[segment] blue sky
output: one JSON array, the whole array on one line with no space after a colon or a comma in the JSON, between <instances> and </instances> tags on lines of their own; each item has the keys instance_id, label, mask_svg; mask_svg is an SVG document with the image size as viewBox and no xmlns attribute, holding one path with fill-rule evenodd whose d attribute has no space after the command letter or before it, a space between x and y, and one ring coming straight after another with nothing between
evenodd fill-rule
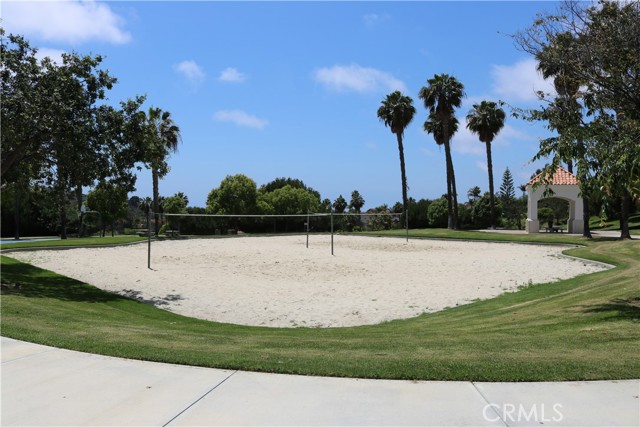
<instances>
[{"instance_id":1,"label":"blue sky","mask_svg":"<svg viewBox=\"0 0 640 427\"><path fill-rule=\"evenodd\" d=\"M155 106L170 111L181 130L183 143L169 161L172 170L160 184L160 194L168 196L180 191L187 194L192 206L205 206L207 194L228 174L244 173L261 185L277 177L299 178L331 200L342 194L347 200L356 188L364 197L368 208L401 200L400 170L396 138L375 116L384 96L397 88L413 98L418 113L405 133L404 145L410 198L436 198L446 192L444 151L421 129L427 113L417 95L428 78L441 73L454 74L465 86L467 97L457 114L462 123L472 104L483 99L506 102L523 108L538 105L533 90L550 90L550 84L541 79L530 56L516 49L509 35L530 25L538 12L554 10L554 2L106 2L2 2L2 23L9 32L25 35L43 56L59 57L61 51L105 55L104 66L120 81L108 95L112 103L137 95L147 94L146 107ZM508 117L507 124L493 144L495 185L498 189L505 167L511 168L516 185L524 183L541 163L529 164L541 138L548 136L544 128ZM488 191L485 147L462 126L452 143L459 199L464 202L468 188L477 185ZM139 173L136 195L151 196L151 176L146 170Z\"/></svg>"}]
</instances>

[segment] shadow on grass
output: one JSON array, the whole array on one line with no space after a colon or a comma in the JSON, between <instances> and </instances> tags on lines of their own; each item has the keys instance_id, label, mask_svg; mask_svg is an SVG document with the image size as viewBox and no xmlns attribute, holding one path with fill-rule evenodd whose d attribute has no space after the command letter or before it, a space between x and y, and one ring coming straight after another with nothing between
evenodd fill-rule
<instances>
[{"instance_id":1,"label":"shadow on grass","mask_svg":"<svg viewBox=\"0 0 640 427\"><path fill-rule=\"evenodd\" d=\"M593 306L586 308L585 312L590 313L607 313L611 315L606 320L631 320L640 321L640 297L631 297L625 299L619 298L611 300L609 303Z\"/></svg>"},{"instance_id":2,"label":"shadow on grass","mask_svg":"<svg viewBox=\"0 0 640 427\"><path fill-rule=\"evenodd\" d=\"M1 275L2 287L2 295L17 295L32 298L55 298L60 300L82 302L101 303L127 299L115 294L109 293L76 280L72 279L23 263L11 263L3 263Z\"/></svg>"},{"instance_id":3,"label":"shadow on grass","mask_svg":"<svg viewBox=\"0 0 640 427\"><path fill-rule=\"evenodd\" d=\"M168 306L172 302L180 301L184 299L181 295L177 294L169 294L164 297L153 297L149 299L145 299L142 295L142 292L130 289L123 289L122 294L128 298L133 299L140 302L158 307Z\"/></svg>"}]
</instances>

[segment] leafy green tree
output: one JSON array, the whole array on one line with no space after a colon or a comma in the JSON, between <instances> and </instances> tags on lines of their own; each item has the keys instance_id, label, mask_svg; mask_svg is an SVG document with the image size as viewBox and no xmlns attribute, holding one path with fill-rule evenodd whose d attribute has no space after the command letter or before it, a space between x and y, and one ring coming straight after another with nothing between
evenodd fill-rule
<instances>
[{"instance_id":1,"label":"leafy green tree","mask_svg":"<svg viewBox=\"0 0 640 427\"><path fill-rule=\"evenodd\" d=\"M348 205L346 201L342 195L339 195L333 203L333 209L334 209L336 213L343 214L346 209Z\"/></svg>"},{"instance_id":2,"label":"leafy green tree","mask_svg":"<svg viewBox=\"0 0 640 427\"><path fill-rule=\"evenodd\" d=\"M373 213L378 215L369 217L366 226L367 230L372 231L391 230L394 226L394 221L389 208L387 205L381 205L381 206L374 208L366 213Z\"/></svg>"},{"instance_id":3,"label":"leafy green tree","mask_svg":"<svg viewBox=\"0 0 640 427\"><path fill-rule=\"evenodd\" d=\"M448 228L457 229L458 207L456 185L450 143L452 137L457 130L458 122L455 116L455 109L460 107L464 93L464 86L454 77L443 73L427 80L428 85L421 88L418 97L424 101L425 108L430 112L424 127L425 131L432 133L437 144L445 147L447 179L448 219Z\"/></svg>"},{"instance_id":4,"label":"leafy green tree","mask_svg":"<svg viewBox=\"0 0 640 427\"><path fill-rule=\"evenodd\" d=\"M243 174L238 174L234 175L229 175L222 180L218 188L214 188L209 194L207 200L207 211L212 214L243 215L256 213L256 205L258 193L257 187L255 181Z\"/></svg>"},{"instance_id":5,"label":"leafy green tree","mask_svg":"<svg viewBox=\"0 0 640 427\"><path fill-rule=\"evenodd\" d=\"M490 227L492 226L491 209L491 198L489 193L485 193L474 205L471 211L473 226L480 229ZM502 203L497 199L494 204L495 213L498 217L502 215Z\"/></svg>"},{"instance_id":6,"label":"leafy green tree","mask_svg":"<svg viewBox=\"0 0 640 427\"><path fill-rule=\"evenodd\" d=\"M184 214L188 213L187 211L188 199L184 193L180 192L172 196L166 197L163 201L162 208L164 213L171 214ZM174 230L180 231L180 225L182 221L179 217L168 217L168 222L169 226Z\"/></svg>"},{"instance_id":7,"label":"leafy green tree","mask_svg":"<svg viewBox=\"0 0 640 427\"><path fill-rule=\"evenodd\" d=\"M495 229L496 224L495 205L491 143L499 132L504 127L505 117L505 111L494 102L484 100L479 104L474 104L472 109L466 117L468 129L479 136L480 141L484 143L486 147L489 184L489 188L491 211L491 227Z\"/></svg>"},{"instance_id":8,"label":"leafy green tree","mask_svg":"<svg viewBox=\"0 0 640 427\"><path fill-rule=\"evenodd\" d=\"M152 171L153 191L153 209L155 216L155 234L158 234L160 226L158 212L160 211L159 200L159 179L164 177L169 171L167 159L170 154L177 151L178 144L181 140L180 130L171 117L171 113L158 108L150 107L146 116L147 126L147 131L144 157L146 166Z\"/></svg>"},{"instance_id":9,"label":"leafy green tree","mask_svg":"<svg viewBox=\"0 0 640 427\"><path fill-rule=\"evenodd\" d=\"M24 177L27 181L38 170L44 154L43 146L46 140L46 133L39 120L42 114L42 70L36 57L37 49L33 48L23 37L11 34L5 37L5 30L0 26L0 36L3 40L0 44L0 55L1 59L0 74L1 101L0 142L1 159L0 170L0 188L3 192L9 184L14 183L26 172L28 176Z\"/></svg>"},{"instance_id":10,"label":"leafy green tree","mask_svg":"<svg viewBox=\"0 0 640 427\"><path fill-rule=\"evenodd\" d=\"M553 156L552 171L559 162L570 158L578 161L578 179L588 187L580 190L587 195L598 189L609 202L617 200L620 207L621 238L630 238L628 221L635 184L640 181L640 114L640 46L640 2L601 1L596 4L573 2L564 2L559 12L538 16L531 27L513 36L518 46L538 59L542 71L557 80L558 96L547 105L530 112L520 112L526 119L546 121L559 135L542 140L536 158Z\"/></svg>"},{"instance_id":11,"label":"leafy green tree","mask_svg":"<svg viewBox=\"0 0 640 427\"><path fill-rule=\"evenodd\" d=\"M446 228L448 224L448 206L449 202L446 196L441 198L433 201L429 206L427 213L429 224L430 227L439 228Z\"/></svg>"},{"instance_id":12,"label":"leafy green tree","mask_svg":"<svg viewBox=\"0 0 640 427\"><path fill-rule=\"evenodd\" d=\"M235 175L229 175L222 180L218 188L212 189L208 196L206 207L208 212L212 214L231 215L250 215L258 213L258 191L255 181L243 174L237 174ZM241 224L247 224L251 221L242 221L238 218L230 222L239 228Z\"/></svg>"},{"instance_id":13,"label":"leafy green tree","mask_svg":"<svg viewBox=\"0 0 640 427\"><path fill-rule=\"evenodd\" d=\"M543 206L538 208L537 211L538 218L542 221L546 222L548 226L549 227L553 226L555 216L554 212L551 208Z\"/></svg>"},{"instance_id":14,"label":"leafy green tree","mask_svg":"<svg viewBox=\"0 0 640 427\"><path fill-rule=\"evenodd\" d=\"M293 188L297 188L302 189L311 193L315 195L319 199L321 198L320 193L308 186L300 179L287 178L281 177L283 178L277 178L269 183L265 184L260 187L259 191L263 193L268 193L284 187L288 185Z\"/></svg>"},{"instance_id":15,"label":"leafy green tree","mask_svg":"<svg viewBox=\"0 0 640 427\"><path fill-rule=\"evenodd\" d=\"M123 188L116 186L109 182L101 182L92 190L87 195L86 204L89 209L100 213L102 224L102 235L104 238L107 224L110 225L112 237L114 234L114 225L117 220L125 218L127 214L127 208L128 204L127 195L127 190Z\"/></svg>"},{"instance_id":16,"label":"leafy green tree","mask_svg":"<svg viewBox=\"0 0 640 427\"><path fill-rule=\"evenodd\" d=\"M428 209L432 201L425 199L421 199L416 202L414 198L410 198L409 203L409 222L412 228L427 228L429 224L428 215Z\"/></svg>"},{"instance_id":17,"label":"leafy green tree","mask_svg":"<svg viewBox=\"0 0 640 427\"><path fill-rule=\"evenodd\" d=\"M400 91L395 91L385 97L377 112L377 117L383 122L385 126L390 128L391 132L396 135L398 146L400 162L402 190L403 210L406 221L408 221L408 208L407 181L404 156L403 139L404 131L413 119L416 112L412 99L408 96L403 95Z\"/></svg>"},{"instance_id":18,"label":"leafy green tree","mask_svg":"<svg viewBox=\"0 0 640 427\"><path fill-rule=\"evenodd\" d=\"M312 213L320 211L320 201L315 194L301 188L296 188L286 185L267 194L267 200L273 207L274 214L281 215L294 215Z\"/></svg>"},{"instance_id":19,"label":"leafy green tree","mask_svg":"<svg viewBox=\"0 0 640 427\"><path fill-rule=\"evenodd\" d=\"M102 60L100 56L82 56L75 54L62 54L62 65L55 64L48 57L42 61L41 92L41 100L48 108L41 108L40 124L47 132L48 138L43 148L47 154L41 164L40 175L44 183L52 188L57 197L56 201L59 211L61 236L64 240L67 236L67 203L72 189L92 184L96 177L96 169L100 162L99 153L103 153L102 146L103 142L96 125L99 107L97 102L106 98L106 91L111 89L116 80L105 71L98 68Z\"/></svg>"}]
</instances>

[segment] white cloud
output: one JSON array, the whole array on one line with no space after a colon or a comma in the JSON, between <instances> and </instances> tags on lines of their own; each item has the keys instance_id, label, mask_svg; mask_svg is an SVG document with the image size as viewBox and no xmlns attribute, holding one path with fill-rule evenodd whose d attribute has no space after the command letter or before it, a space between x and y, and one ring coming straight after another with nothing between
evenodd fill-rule
<instances>
[{"instance_id":1,"label":"white cloud","mask_svg":"<svg viewBox=\"0 0 640 427\"><path fill-rule=\"evenodd\" d=\"M238 71L236 68L229 67L223 70L222 70L218 79L219 80L224 82L235 83L242 83L247 79L246 75Z\"/></svg>"},{"instance_id":2,"label":"white cloud","mask_svg":"<svg viewBox=\"0 0 640 427\"><path fill-rule=\"evenodd\" d=\"M407 91L406 85L400 80L388 73L372 68L368 68L362 67L356 64L346 66L340 65L336 65L315 70L313 74L314 80L328 88L339 92L348 91L352 91L362 93L399 90L405 92Z\"/></svg>"},{"instance_id":3,"label":"white cloud","mask_svg":"<svg viewBox=\"0 0 640 427\"><path fill-rule=\"evenodd\" d=\"M131 35L122 28L124 20L118 15L113 12L107 4L90 1L28 1L22 2L12 1L2 3L3 22L8 32L39 37L45 40L72 43L85 42L91 40L99 40L117 44L128 43L131 39Z\"/></svg>"},{"instance_id":4,"label":"white cloud","mask_svg":"<svg viewBox=\"0 0 640 427\"><path fill-rule=\"evenodd\" d=\"M45 48L38 48L38 52L34 56L40 61L47 57L51 59L54 63L59 65L63 62L62 58L62 54L67 52L57 49Z\"/></svg>"},{"instance_id":5,"label":"white cloud","mask_svg":"<svg viewBox=\"0 0 640 427\"><path fill-rule=\"evenodd\" d=\"M387 15L379 15L375 13L368 13L370 14L365 14L362 19L364 23L367 28L371 28L375 26L377 24L385 21L390 17Z\"/></svg>"},{"instance_id":6,"label":"white cloud","mask_svg":"<svg viewBox=\"0 0 640 427\"><path fill-rule=\"evenodd\" d=\"M549 79L543 79L541 75L536 69L536 63L535 59L528 59L517 62L512 65L494 65L491 72L494 81L493 86L493 90L501 99L512 102L535 101L537 98L535 91L543 91L546 93L554 93L553 82Z\"/></svg>"},{"instance_id":7,"label":"white cloud","mask_svg":"<svg viewBox=\"0 0 640 427\"><path fill-rule=\"evenodd\" d=\"M213 117L216 121L232 123L238 126L258 129L262 129L270 123L266 119L262 119L240 110L223 110L215 113Z\"/></svg>"},{"instance_id":8,"label":"white cloud","mask_svg":"<svg viewBox=\"0 0 640 427\"><path fill-rule=\"evenodd\" d=\"M488 173L488 167L486 162L482 161L476 161L476 167L485 172Z\"/></svg>"},{"instance_id":9,"label":"white cloud","mask_svg":"<svg viewBox=\"0 0 640 427\"><path fill-rule=\"evenodd\" d=\"M191 60L185 60L174 66L175 70L183 75L191 82L195 84L200 83L205 79L205 74L203 70L195 61Z\"/></svg>"},{"instance_id":10,"label":"white cloud","mask_svg":"<svg viewBox=\"0 0 640 427\"><path fill-rule=\"evenodd\" d=\"M368 150L375 151L379 148L378 144L377 144L373 142L370 142L366 144L366 147Z\"/></svg>"},{"instance_id":11,"label":"white cloud","mask_svg":"<svg viewBox=\"0 0 640 427\"><path fill-rule=\"evenodd\" d=\"M460 118L459 131L453 136L451 146L453 151L458 153L465 154L481 155L487 153L484 144L479 141L478 137L471 132L466 127L466 121Z\"/></svg>"},{"instance_id":12,"label":"white cloud","mask_svg":"<svg viewBox=\"0 0 640 427\"><path fill-rule=\"evenodd\" d=\"M454 136L452 142L452 149L456 152L463 154L482 155L486 155L486 149L485 144L481 142L476 134L474 134L466 128L466 120L463 118L459 118L460 122L459 130ZM507 124L503 128L492 142L492 148L499 147L506 147L510 146L513 140L527 141L536 140L533 137Z\"/></svg>"}]
</instances>

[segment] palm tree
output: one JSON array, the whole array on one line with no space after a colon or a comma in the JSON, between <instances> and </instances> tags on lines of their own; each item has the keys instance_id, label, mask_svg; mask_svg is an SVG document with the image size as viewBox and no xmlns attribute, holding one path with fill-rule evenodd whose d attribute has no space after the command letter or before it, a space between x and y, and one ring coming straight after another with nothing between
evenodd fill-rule
<instances>
[{"instance_id":1,"label":"palm tree","mask_svg":"<svg viewBox=\"0 0 640 427\"><path fill-rule=\"evenodd\" d=\"M168 173L169 169L166 159L172 152L176 152L178 145L181 140L180 129L174 122L169 112L156 108L151 107L146 118L148 132L147 137L145 162L147 166L152 172L153 188L153 209L155 217L155 236L159 231L158 212L159 214L159 179L163 177Z\"/></svg>"},{"instance_id":2,"label":"palm tree","mask_svg":"<svg viewBox=\"0 0 640 427\"><path fill-rule=\"evenodd\" d=\"M490 211L491 225L492 229L496 229L494 189L491 148L491 143L499 132L504 126L506 116L504 110L494 102L484 100L479 104L474 104L472 110L466 115L467 127L472 133L479 135L479 140L485 144L487 155L487 163L489 183L490 203Z\"/></svg>"},{"instance_id":3,"label":"palm tree","mask_svg":"<svg viewBox=\"0 0 640 427\"><path fill-rule=\"evenodd\" d=\"M396 135L398 146L400 161L402 190L403 210L405 218L405 225L408 229L408 209L407 182L405 166L403 143L403 132L412 120L416 112L416 108L412 105L413 101L410 97L404 95L399 91L395 91L385 97L377 112L377 116L386 126L390 128L391 132Z\"/></svg>"},{"instance_id":4,"label":"palm tree","mask_svg":"<svg viewBox=\"0 0 640 427\"><path fill-rule=\"evenodd\" d=\"M365 205L365 201L363 198L357 190L354 190L351 195L351 200L349 206L350 209L353 209L354 212L358 214L361 212L361 208Z\"/></svg>"},{"instance_id":5,"label":"palm tree","mask_svg":"<svg viewBox=\"0 0 640 427\"><path fill-rule=\"evenodd\" d=\"M445 147L447 177L447 192L449 217L448 222L448 228L458 229L458 208L454 169L451 154L450 141L457 128L457 121L454 115L454 108L460 107L464 93L464 86L454 77L443 73L427 80L428 86L422 87L419 93L419 98L423 100L425 106L430 112L428 119L424 127L427 132L433 133L436 143Z\"/></svg>"}]
</instances>

